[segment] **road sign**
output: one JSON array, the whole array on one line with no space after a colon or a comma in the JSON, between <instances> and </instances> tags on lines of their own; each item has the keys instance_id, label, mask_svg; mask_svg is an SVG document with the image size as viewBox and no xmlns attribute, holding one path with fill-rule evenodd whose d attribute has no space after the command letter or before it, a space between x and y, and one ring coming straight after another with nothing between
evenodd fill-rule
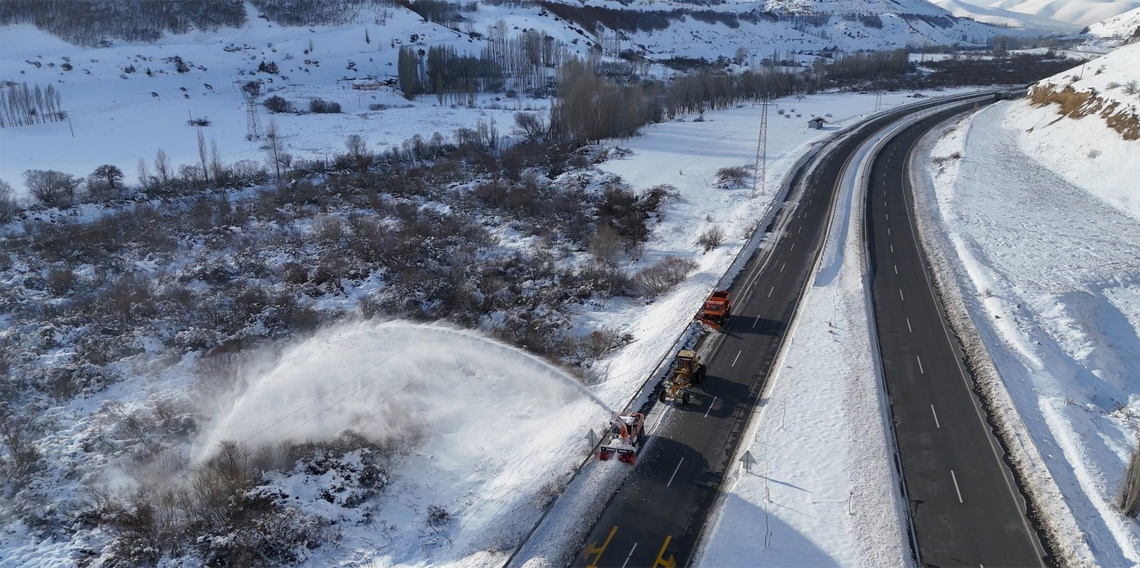
<instances>
[{"instance_id":1,"label":"road sign","mask_svg":"<svg viewBox=\"0 0 1140 568\"><path fill-rule=\"evenodd\" d=\"M750 472L752 466L756 464L756 461L752 455L750 451L746 451L744 455L739 459L744 465L745 470Z\"/></svg>"},{"instance_id":2,"label":"road sign","mask_svg":"<svg viewBox=\"0 0 1140 568\"><path fill-rule=\"evenodd\" d=\"M597 445L598 441L597 436L593 430L594 429L589 429L586 436L590 447L592 448Z\"/></svg>"}]
</instances>

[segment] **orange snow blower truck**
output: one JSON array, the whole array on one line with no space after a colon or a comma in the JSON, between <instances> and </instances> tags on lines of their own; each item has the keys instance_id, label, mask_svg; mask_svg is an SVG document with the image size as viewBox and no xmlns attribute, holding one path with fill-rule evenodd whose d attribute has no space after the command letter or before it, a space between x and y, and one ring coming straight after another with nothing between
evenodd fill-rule
<instances>
[{"instance_id":1,"label":"orange snow blower truck","mask_svg":"<svg viewBox=\"0 0 1140 568\"><path fill-rule=\"evenodd\" d=\"M713 292L703 306L701 311L697 317L698 321L718 331L722 330L729 316L731 308L731 300L728 291L721 290Z\"/></svg>"},{"instance_id":2,"label":"orange snow blower truck","mask_svg":"<svg viewBox=\"0 0 1140 568\"><path fill-rule=\"evenodd\" d=\"M616 452L619 461L629 464L635 464L637 454L644 441L644 415L640 413L631 413L623 415L615 416L610 430L604 443L600 446L599 455L599 460L605 461L611 459Z\"/></svg>"}]
</instances>

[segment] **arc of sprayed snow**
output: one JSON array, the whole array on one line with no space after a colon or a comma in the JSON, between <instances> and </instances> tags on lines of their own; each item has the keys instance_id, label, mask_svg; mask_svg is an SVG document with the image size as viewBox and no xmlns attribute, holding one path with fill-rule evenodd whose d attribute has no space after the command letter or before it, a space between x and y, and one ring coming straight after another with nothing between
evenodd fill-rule
<instances>
[{"instance_id":1,"label":"arc of sprayed snow","mask_svg":"<svg viewBox=\"0 0 1140 568\"><path fill-rule=\"evenodd\" d=\"M394 320L377 324L361 322L354 326L346 326L338 330L330 330L326 341L356 333L392 332L401 337L407 337L427 333L449 341L460 340L472 347L483 352L494 351L493 355L508 358L532 368L535 372L555 378L574 389L611 414L612 410L592 392L566 371L530 353L470 330L461 329L439 324L422 324ZM409 342L371 366L344 381L335 387L243 439L242 444L247 443L308 408L416 344L415 340ZM302 426L335 407L349 398L393 371L389 370L327 407L269 443L278 441ZM423 379L422 375L385 399L386 400Z\"/></svg>"}]
</instances>

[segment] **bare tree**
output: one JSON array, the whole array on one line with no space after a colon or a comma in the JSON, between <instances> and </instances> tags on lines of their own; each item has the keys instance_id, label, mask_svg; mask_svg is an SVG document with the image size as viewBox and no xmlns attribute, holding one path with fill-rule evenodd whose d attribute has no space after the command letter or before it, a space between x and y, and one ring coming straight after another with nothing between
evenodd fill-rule
<instances>
[{"instance_id":1,"label":"bare tree","mask_svg":"<svg viewBox=\"0 0 1140 568\"><path fill-rule=\"evenodd\" d=\"M214 183L218 185L225 176L225 167L222 161L222 156L215 140L211 140L211 148L210 171L214 179Z\"/></svg>"},{"instance_id":2,"label":"bare tree","mask_svg":"<svg viewBox=\"0 0 1140 568\"><path fill-rule=\"evenodd\" d=\"M15 201L14 191L11 185L4 180L0 180L0 221L6 221L10 219L16 208Z\"/></svg>"},{"instance_id":3,"label":"bare tree","mask_svg":"<svg viewBox=\"0 0 1140 568\"><path fill-rule=\"evenodd\" d=\"M75 194L81 183L80 179L60 171L52 170L28 170L24 172L25 183L30 193L35 199L48 206L67 206L74 202Z\"/></svg>"},{"instance_id":4,"label":"bare tree","mask_svg":"<svg viewBox=\"0 0 1140 568\"><path fill-rule=\"evenodd\" d=\"M363 137L357 134L352 134L346 140L346 147L349 155L359 171L364 172L371 165L372 157L369 153L367 147L367 143Z\"/></svg>"},{"instance_id":5,"label":"bare tree","mask_svg":"<svg viewBox=\"0 0 1140 568\"><path fill-rule=\"evenodd\" d=\"M137 173L138 182L144 191L150 189L152 182L147 163L144 159L140 158L138 162Z\"/></svg>"},{"instance_id":6,"label":"bare tree","mask_svg":"<svg viewBox=\"0 0 1140 568\"><path fill-rule=\"evenodd\" d=\"M545 137L546 129L544 124L537 114L526 112L521 112L514 115L516 127L529 139L534 140L539 140Z\"/></svg>"},{"instance_id":7,"label":"bare tree","mask_svg":"<svg viewBox=\"0 0 1140 568\"><path fill-rule=\"evenodd\" d=\"M279 183L281 182L282 168L287 168L292 158L284 149L283 139L278 130L275 121L271 120L268 128L266 132L266 138L268 142L266 148L268 165L274 168L275 174L275 180Z\"/></svg>"},{"instance_id":8,"label":"bare tree","mask_svg":"<svg viewBox=\"0 0 1140 568\"><path fill-rule=\"evenodd\" d=\"M123 172L117 166L110 164L106 164L98 167L94 170L94 175L107 183L108 188L113 191L119 187L115 184L122 182L124 176Z\"/></svg>"},{"instance_id":9,"label":"bare tree","mask_svg":"<svg viewBox=\"0 0 1140 568\"><path fill-rule=\"evenodd\" d=\"M154 165L160 188L164 189L168 186L173 174L173 170L170 163L169 158L163 149L159 148L156 153Z\"/></svg>"},{"instance_id":10,"label":"bare tree","mask_svg":"<svg viewBox=\"0 0 1140 568\"><path fill-rule=\"evenodd\" d=\"M204 184L209 185L209 166L207 156L207 149L206 142L202 128L199 126L197 134L197 144L200 163Z\"/></svg>"}]
</instances>

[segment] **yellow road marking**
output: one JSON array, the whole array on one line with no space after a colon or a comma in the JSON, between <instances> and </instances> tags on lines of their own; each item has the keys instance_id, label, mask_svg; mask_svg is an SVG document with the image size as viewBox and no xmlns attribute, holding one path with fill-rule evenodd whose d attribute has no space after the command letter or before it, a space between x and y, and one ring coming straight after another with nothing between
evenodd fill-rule
<instances>
[{"instance_id":1,"label":"yellow road marking","mask_svg":"<svg viewBox=\"0 0 1140 568\"><path fill-rule=\"evenodd\" d=\"M587 560L592 555L594 555L594 559L591 564L587 565L587 568L596 568L602 554L608 546L610 542L619 527L614 525L603 544L599 547L595 541L586 549L584 555Z\"/></svg>"},{"instance_id":2,"label":"yellow road marking","mask_svg":"<svg viewBox=\"0 0 1140 568\"><path fill-rule=\"evenodd\" d=\"M671 553L667 560L663 556L665 553L667 547L671 540L671 536L667 536L661 548L654 564L654 568L660 567L669 568L675 568L676 564L675 558Z\"/></svg>"}]
</instances>

